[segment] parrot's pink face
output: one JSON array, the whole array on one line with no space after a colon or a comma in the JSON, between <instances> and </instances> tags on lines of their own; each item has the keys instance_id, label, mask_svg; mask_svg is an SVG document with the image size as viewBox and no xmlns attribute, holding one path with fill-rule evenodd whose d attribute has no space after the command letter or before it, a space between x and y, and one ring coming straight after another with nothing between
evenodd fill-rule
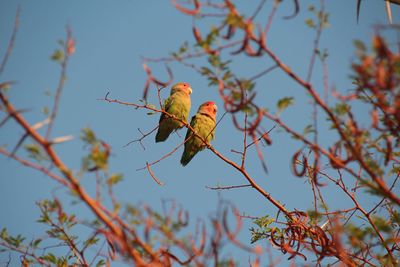
<instances>
[{"instance_id":1,"label":"parrot's pink face","mask_svg":"<svg viewBox=\"0 0 400 267\"><path fill-rule=\"evenodd\" d=\"M203 103L199 108L199 113L205 113L209 115L215 119L218 110L217 106L214 102L210 101Z\"/></svg>"},{"instance_id":2,"label":"parrot's pink face","mask_svg":"<svg viewBox=\"0 0 400 267\"><path fill-rule=\"evenodd\" d=\"M186 93L188 95L190 95L192 92L192 88L191 88L189 83L181 82L180 82L176 84L171 88L171 95L176 92L180 91Z\"/></svg>"}]
</instances>

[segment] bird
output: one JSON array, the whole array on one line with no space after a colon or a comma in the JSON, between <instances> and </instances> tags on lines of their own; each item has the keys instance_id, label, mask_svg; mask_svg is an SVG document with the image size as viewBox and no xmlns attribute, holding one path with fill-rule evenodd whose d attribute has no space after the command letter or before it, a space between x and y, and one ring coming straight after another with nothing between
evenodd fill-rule
<instances>
[{"instance_id":1,"label":"bird","mask_svg":"<svg viewBox=\"0 0 400 267\"><path fill-rule=\"evenodd\" d=\"M164 113L161 114L159 121L159 125L157 133L155 137L155 142L162 142L166 140L172 132L179 129L184 126L183 120L186 124L188 121L191 105L191 101L190 96L192 92L192 88L190 87L189 83L183 82L179 82L172 86L169 97L165 100L163 108L168 113L183 121L179 121L171 117Z\"/></svg>"},{"instance_id":2,"label":"bird","mask_svg":"<svg viewBox=\"0 0 400 267\"><path fill-rule=\"evenodd\" d=\"M186 166L198 152L205 149L206 145L198 136L201 137L209 142L214 139L215 133L216 120L217 110L217 106L213 101L209 101L200 105L196 115L193 116L191 120L190 125L197 134L197 137L188 127L187 133L185 139L184 151L181 158L180 163L184 166Z\"/></svg>"}]
</instances>

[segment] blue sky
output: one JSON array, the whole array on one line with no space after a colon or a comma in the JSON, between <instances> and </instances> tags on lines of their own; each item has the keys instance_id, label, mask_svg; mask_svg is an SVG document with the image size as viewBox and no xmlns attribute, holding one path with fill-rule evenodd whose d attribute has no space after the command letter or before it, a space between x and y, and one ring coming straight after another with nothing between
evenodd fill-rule
<instances>
[{"instance_id":1,"label":"blue sky","mask_svg":"<svg viewBox=\"0 0 400 267\"><path fill-rule=\"evenodd\" d=\"M166 186L157 186L146 171L135 171L146 163L157 159L168 152L181 142L184 131L180 131L181 137L174 135L165 143L155 144L153 135L145 140L146 151L136 144L122 147L128 142L140 136L136 129L149 130L158 124L158 116L148 116L144 111L99 101L107 92L120 100L138 103L146 77L141 65L141 56L160 57L177 50L184 41L194 42L191 31L192 19L176 11L169 1L141 0L99 1L11 1L1 0L0 5L0 55L4 55L12 29L17 5L21 6L20 28L13 53L0 81L17 80L8 95L17 108L32 108L25 116L29 122L35 123L46 118L41 111L44 106L51 108L52 98L46 95L47 91L54 92L57 86L60 70L58 65L48 58L57 47L57 40L65 38L65 25L70 25L76 44L76 51L70 61L59 113L52 136L73 135L76 139L56 147L62 158L72 168L78 171L84 151L79 135L82 128L91 127L99 137L112 146L111 172L123 172L124 180L115 193L123 203L147 203L156 208L160 208L162 199L174 199L190 212L192 223L198 218L208 218L217 208L219 193L205 188L207 186L244 184L245 179L209 151L201 152L185 169L179 165L181 150L155 166L153 170ZM369 42L373 34L372 25L387 22L384 1L375 0L363 1L359 25L356 21L356 1L327 1L326 8L330 15L330 26L322 35L321 48L328 48L329 85L343 92L351 88L351 62L355 59L353 40L358 39ZM64 190L57 189L58 185L40 173L34 172L5 157L0 157L0 206L1 214L0 227L7 227L12 234L20 233L30 238L41 234L44 228L36 222L39 212L34 203L54 195L65 197ZM312 209L312 195L309 185L302 179L295 178L289 168L292 154L301 146L281 131L275 130L271 135L273 146L262 148L270 171L266 175L260 167L255 151L250 151L248 162L249 172L259 184L290 209ZM306 10L310 2L319 5L319 1L301 1L301 14L291 20L283 20L282 16L292 13L291 1L283 1L269 35L269 45L291 68L304 77L308 67L314 33L303 21L312 15ZM257 83L258 103L274 111L279 98L294 95L297 104L285 111L282 118L296 129L301 129L311 122L311 107L301 88L279 71L275 71ZM276 210L253 190L246 188L221 192L220 196L236 205L240 211L252 216L275 215ZM172 64L175 81L186 81L192 85L192 115L202 102L213 99L223 109L216 89L208 87L206 79L178 64ZM241 148L242 135L233 128L230 117L226 116L217 129L213 146L231 159L240 160L229 150ZM235 70L246 77L272 64L270 59L234 62ZM0 132L0 144L9 144L10 150L24 131L9 122ZM338 207L344 207L348 202L332 191L325 195ZM321 66L317 63L312 82L319 88L322 84ZM89 211L82 205L67 207L86 217ZM157 75L166 78L163 64L151 65ZM247 223L241 236L243 242L250 240ZM259 1L249 1L250 5L241 7L249 13ZM327 132L320 140L327 143L335 136ZM399 7L393 7L394 21L398 23ZM150 93L150 101L157 103L154 87ZM83 179L89 186L94 178L89 175ZM397 41L393 34L387 36L391 43ZM272 122L263 122L266 129L273 127ZM361 200L369 206L376 200ZM282 266L285 266L287 256L282 256ZM247 262L246 254L238 254L243 260ZM0 262L9 256L0 254ZM321 117L320 124L324 127L325 120ZM165 89L162 97L168 97ZM367 113L361 109L360 116Z\"/></svg>"}]
</instances>

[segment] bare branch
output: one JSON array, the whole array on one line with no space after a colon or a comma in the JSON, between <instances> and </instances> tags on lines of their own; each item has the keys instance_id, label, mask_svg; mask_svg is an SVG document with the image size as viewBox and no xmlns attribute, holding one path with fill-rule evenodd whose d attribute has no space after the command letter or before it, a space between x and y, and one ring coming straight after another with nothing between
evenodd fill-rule
<instances>
[{"instance_id":1,"label":"bare branch","mask_svg":"<svg viewBox=\"0 0 400 267\"><path fill-rule=\"evenodd\" d=\"M19 28L20 20L20 13L21 9L18 5L15 17L14 27L12 33L11 37L9 41L7 49L3 58L2 62L0 66L0 76L1 76L7 64L9 58L11 54L14 47L17 33Z\"/></svg>"}]
</instances>

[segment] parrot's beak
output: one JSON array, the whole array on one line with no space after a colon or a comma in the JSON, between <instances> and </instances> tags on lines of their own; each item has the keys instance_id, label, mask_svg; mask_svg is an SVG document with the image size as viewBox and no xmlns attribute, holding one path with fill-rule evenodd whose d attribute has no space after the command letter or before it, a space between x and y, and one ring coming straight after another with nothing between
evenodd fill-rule
<instances>
[{"instance_id":1,"label":"parrot's beak","mask_svg":"<svg viewBox=\"0 0 400 267\"><path fill-rule=\"evenodd\" d=\"M192 88L190 87L188 88L189 92L189 95L192 94Z\"/></svg>"}]
</instances>

